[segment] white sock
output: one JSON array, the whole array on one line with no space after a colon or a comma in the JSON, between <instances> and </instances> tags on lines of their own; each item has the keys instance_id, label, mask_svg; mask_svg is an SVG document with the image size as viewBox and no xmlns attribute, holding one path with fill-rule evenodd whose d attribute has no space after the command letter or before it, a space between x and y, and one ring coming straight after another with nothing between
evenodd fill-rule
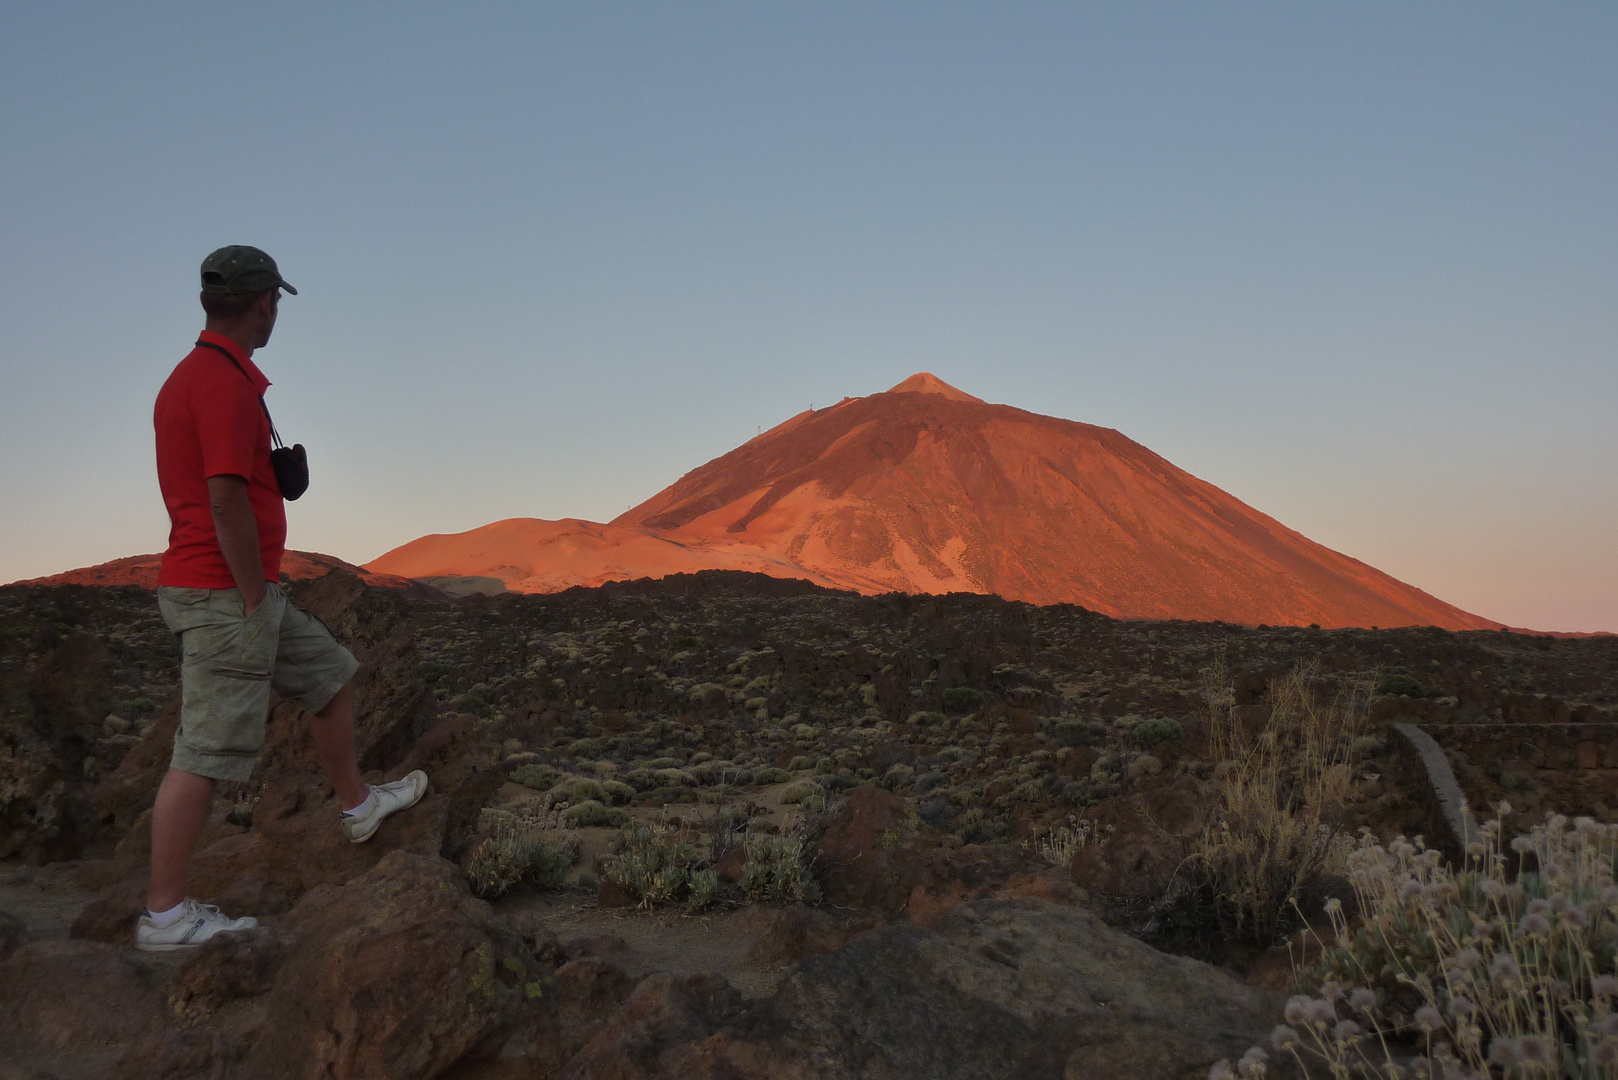
<instances>
[{"instance_id":1,"label":"white sock","mask_svg":"<svg viewBox=\"0 0 1618 1080\"><path fill-rule=\"evenodd\" d=\"M148 918L159 928L165 928L173 924L181 915L186 905L185 899L164 912L147 912Z\"/></svg>"},{"instance_id":2,"label":"white sock","mask_svg":"<svg viewBox=\"0 0 1618 1080\"><path fill-rule=\"evenodd\" d=\"M374 790L368 788L368 793L364 801L360 804L352 808L343 811L343 816L362 816L369 813L374 803Z\"/></svg>"}]
</instances>

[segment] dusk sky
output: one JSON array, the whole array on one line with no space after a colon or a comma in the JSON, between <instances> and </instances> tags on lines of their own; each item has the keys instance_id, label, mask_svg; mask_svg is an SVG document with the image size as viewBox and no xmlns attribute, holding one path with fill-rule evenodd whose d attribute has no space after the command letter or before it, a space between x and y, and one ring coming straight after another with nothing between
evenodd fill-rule
<instances>
[{"instance_id":1,"label":"dusk sky","mask_svg":"<svg viewBox=\"0 0 1618 1080\"><path fill-rule=\"evenodd\" d=\"M152 398L199 330L197 263L223 243L263 246L297 287L260 362L281 433L309 447L314 485L289 511L289 546L362 562L416 537L516 516L609 519L703 463L808 406L882 390L924 369L983 399L1116 429L1300 532L1479 615L1541 630L1618 630L1618 6L1610 3L1076 4L60 4L0 5L0 582L163 549L168 531L152 464Z\"/></svg>"}]
</instances>

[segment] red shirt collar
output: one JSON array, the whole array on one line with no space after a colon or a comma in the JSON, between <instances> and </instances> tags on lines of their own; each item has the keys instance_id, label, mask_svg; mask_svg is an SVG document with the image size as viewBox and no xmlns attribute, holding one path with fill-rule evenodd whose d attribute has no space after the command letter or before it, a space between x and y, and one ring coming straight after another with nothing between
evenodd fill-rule
<instances>
[{"instance_id":1,"label":"red shirt collar","mask_svg":"<svg viewBox=\"0 0 1618 1080\"><path fill-rule=\"evenodd\" d=\"M256 393L262 396L271 383L256 366L239 343L220 333L205 330L200 333L198 340L227 350L246 374Z\"/></svg>"}]
</instances>

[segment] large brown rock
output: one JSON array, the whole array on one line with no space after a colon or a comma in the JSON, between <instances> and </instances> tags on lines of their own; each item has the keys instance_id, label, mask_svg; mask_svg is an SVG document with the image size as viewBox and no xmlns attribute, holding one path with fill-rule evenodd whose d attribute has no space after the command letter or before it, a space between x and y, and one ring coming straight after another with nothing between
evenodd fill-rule
<instances>
[{"instance_id":1,"label":"large brown rock","mask_svg":"<svg viewBox=\"0 0 1618 1080\"><path fill-rule=\"evenodd\" d=\"M100 762L93 756L101 722L112 700L106 672L106 648L99 636L76 630L39 654L30 665L5 665L0 682L0 858L20 855L31 862L74 857L95 832L95 817L90 790Z\"/></svg>"},{"instance_id":2,"label":"large brown rock","mask_svg":"<svg viewBox=\"0 0 1618 1080\"><path fill-rule=\"evenodd\" d=\"M703 1039L728 1022L739 1018L742 1010L741 994L720 976L704 972L682 977L660 972L644 978L616 1015L605 1023L559 1074L559 1080L640 1080L679 1073L668 1071L681 1057L679 1047Z\"/></svg>"},{"instance_id":3,"label":"large brown rock","mask_svg":"<svg viewBox=\"0 0 1618 1080\"><path fill-rule=\"evenodd\" d=\"M0 910L0 961L4 961L17 951L28 939L27 927L22 920L7 912Z\"/></svg>"},{"instance_id":4,"label":"large brown rock","mask_svg":"<svg viewBox=\"0 0 1618 1080\"><path fill-rule=\"evenodd\" d=\"M498 1052L501 1062L479 1061L467 1064L453 1074L454 1080L495 1080L506 1077L552 1077L582 1049L597 1038L635 988L635 981L609 960L585 954L563 964L550 979L545 979L537 1000L532 1000L523 1019Z\"/></svg>"},{"instance_id":5,"label":"large brown rock","mask_svg":"<svg viewBox=\"0 0 1618 1080\"><path fill-rule=\"evenodd\" d=\"M440 858L395 850L363 876L342 887L323 886L308 893L287 919L287 932L296 941L264 1002L265 1032L243 1066L241 1076L278 1080L306 1078L435 1077L515 1024L526 1003L544 994L544 975L517 935L500 924L487 904L471 896L455 866Z\"/></svg>"},{"instance_id":6,"label":"large brown rock","mask_svg":"<svg viewBox=\"0 0 1618 1080\"><path fill-rule=\"evenodd\" d=\"M1027 899L973 901L948 914L933 932L901 924L856 939L836 954L812 958L801 965L749 1023L684 1050L684 1076L798 1077L804 1080L995 1080L1010 1076L1035 1080L1200 1080L1215 1059L1239 1054L1270 1031L1279 1005L1274 997L1193 960L1164 954L1111 929L1083 909Z\"/></svg>"},{"instance_id":7,"label":"large brown rock","mask_svg":"<svg viewBox=\"0 0 1618 1080\"><path fill-rule=\"evenodd\" d=\"M157 991L142 978L139 970L117 949L97 942L52 940L25 944L0 965L0 1058L12 1053L120 1044L132 1040L160 1021L162 1008Z\"/></svg>"},{"instance_id":8,"label":"large brown rock","mask_svg":"<svg viewBox=\"0 0 1618 1080\"><path fill-rule=\"evenodd\" d=\"M846 800L830 814L817 846L826 896L834 902L857 908L877 907L894 912L903 908L914 887L928 879L912 846L916 823L907 817L905 803L896 795L875 785L862 785L851 790Z\"/></svg>"}]
</instances>

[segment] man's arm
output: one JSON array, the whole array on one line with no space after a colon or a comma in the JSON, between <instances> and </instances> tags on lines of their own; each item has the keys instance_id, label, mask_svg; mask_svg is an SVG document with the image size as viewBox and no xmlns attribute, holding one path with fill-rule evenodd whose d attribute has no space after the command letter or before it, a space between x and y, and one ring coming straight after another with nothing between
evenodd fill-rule
<instances>
[{"instance_id":1,"label":"man's arm","mask_svg":"<svg viewBox=\"0 0 1618 1080\"><path fill-rule=\"evenodd\" d=\"M207 477L212 516L219 545L244 601L246 614L251 614L262 601L267 590L261 558L257 525L249 497L247 480L234 474Z\"/></svg>"}]
</instances>

